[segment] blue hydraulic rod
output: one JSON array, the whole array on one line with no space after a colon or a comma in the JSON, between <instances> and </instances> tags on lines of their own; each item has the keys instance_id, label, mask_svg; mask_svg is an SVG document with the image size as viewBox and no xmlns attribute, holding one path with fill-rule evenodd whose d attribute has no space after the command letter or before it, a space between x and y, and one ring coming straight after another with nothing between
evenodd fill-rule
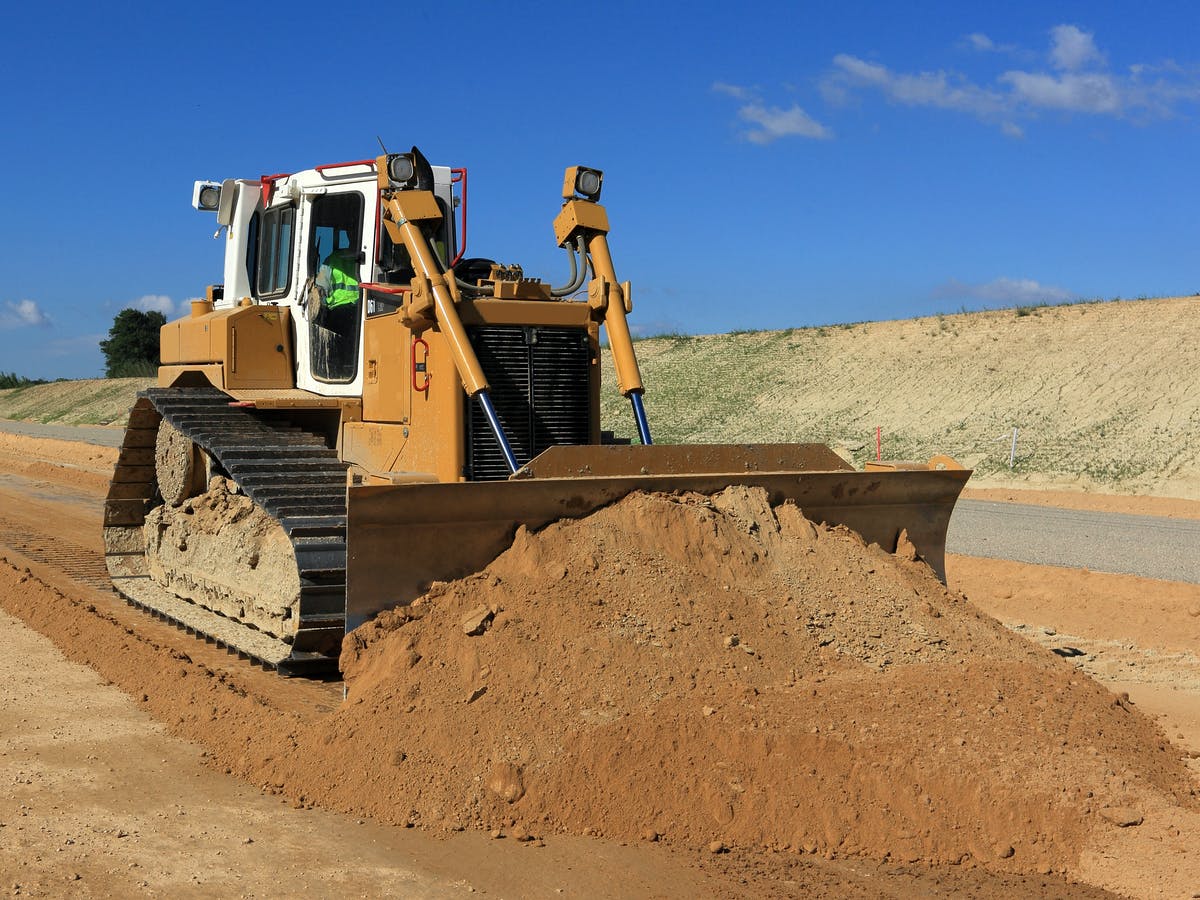
<instances>
[{"instance_id":1,"label":"blue hydraulic rod","mask_svg":"<svg viewBox=\"0 0 1200 900\"><path fill-rule=\"evenodd\" d=\"M481 390L475 395L498 442L500 448L511 473L515 473L519 467L512 449L504 432L487 390Z\"/></svg>"},{"instance_id":2,"label":"blue hydraulic rod","mask_svg":"<svg viewBox=\"0 0 1200 900\"><path fill-rule=\"evenodd\" d=\"M653 444L650 434L647 420L643 404L641 391L634 391L629 394L640 438L642 444L647 446Z\"/></svg>"}]
</instances>

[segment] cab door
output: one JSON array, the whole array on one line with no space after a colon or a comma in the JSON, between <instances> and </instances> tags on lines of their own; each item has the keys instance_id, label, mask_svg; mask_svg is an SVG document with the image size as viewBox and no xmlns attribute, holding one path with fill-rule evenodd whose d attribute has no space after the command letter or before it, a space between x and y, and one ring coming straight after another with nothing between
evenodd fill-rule
<instances>
[{"instance_id":1,"label":"cab door","mask_svg":"<svg viewBox=\"0 0 1200 900\"><path fill-rule=\"evenodd\" d=\"M297 386L324 395L356 396L362 393L362 338L364 311L361 291L348 289L351 285L370 280L372 236L364 223L375 214L368 195L354 188L340 191L325 190L311 194L305 193L301 202L302 232L297 248L298 292L295 301L299 315L294 317L298 360Z\"/></svg>"}]
</instances>

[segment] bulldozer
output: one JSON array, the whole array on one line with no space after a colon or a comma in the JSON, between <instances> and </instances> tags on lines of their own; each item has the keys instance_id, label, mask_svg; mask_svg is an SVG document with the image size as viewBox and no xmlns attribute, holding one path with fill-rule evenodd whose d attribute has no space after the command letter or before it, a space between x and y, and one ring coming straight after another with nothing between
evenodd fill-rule
<instances>
[{"instance_id":1,"label":"bulldozer","mask_svg":"<svg viewBox=\"0 0 1200 900\"><path fill-rule=\"evenodd\" d=\"M561 285L526 274L521 266L466 256L467 170L432 164L415 149L255 178L195 182L192 206L215 216L224 249L224 278L191 303L190 314L162 326L157 387L138 394L103 510L106 562L114 588L130 602L284 675L330 672L345 634L381 611L412 602L432 585L477 572L508 547L520 525L534 530L564 517L581 517L634 491L716 492L736 483L762 487L774 504L793 500L811 520L844 525L891 551L904 535L942 579L946 529L958 494L970 473L945 456L921 463L876 463L859 472L824 444L654 445L628 317L633 309L631 283L619 281L610 252L600 169L567 167L552 226L569 272ZM621 441L600 428L601 353L611 351L617 389L629 402L630 438Z\"/></svg>"}]
</instances>

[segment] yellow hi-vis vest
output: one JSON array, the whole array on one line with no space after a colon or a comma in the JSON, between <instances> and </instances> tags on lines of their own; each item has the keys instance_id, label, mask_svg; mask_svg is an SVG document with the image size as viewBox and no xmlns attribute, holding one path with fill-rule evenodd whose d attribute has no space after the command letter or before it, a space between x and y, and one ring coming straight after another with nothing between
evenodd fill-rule
<instances>
[{"instance_id":1,"label":"yellow hi-vis vest","mask_svg":"<svg viewBox=\"0 0 1200 900\"><path fill-rule=\"evenodd\" d=\"M359 298L359 283L353 274L357 268L357 253L347 248L335 251L328 256L325 262L330 271L330 288L325 300L326 307L331 309L357 302Z\"/></svg>"}]
</instances>

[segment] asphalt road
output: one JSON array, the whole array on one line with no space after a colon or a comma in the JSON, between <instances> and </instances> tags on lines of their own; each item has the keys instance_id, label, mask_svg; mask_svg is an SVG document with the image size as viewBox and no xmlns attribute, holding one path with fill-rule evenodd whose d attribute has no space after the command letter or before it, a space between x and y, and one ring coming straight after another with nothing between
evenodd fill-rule
<instances>
[{"instance_id":1,"label":"asphalt road","mask_svg":"<svg viewBox=\"0 0 1200 900\"><path fill-rule=\"evenodd\" d=\"M975 500L959 500L949 526L946 549L951 553L1068 567L1200 584L1200 521L1124 514L1081 511L1029 505Z\"/></svg>"}]
</instances>

